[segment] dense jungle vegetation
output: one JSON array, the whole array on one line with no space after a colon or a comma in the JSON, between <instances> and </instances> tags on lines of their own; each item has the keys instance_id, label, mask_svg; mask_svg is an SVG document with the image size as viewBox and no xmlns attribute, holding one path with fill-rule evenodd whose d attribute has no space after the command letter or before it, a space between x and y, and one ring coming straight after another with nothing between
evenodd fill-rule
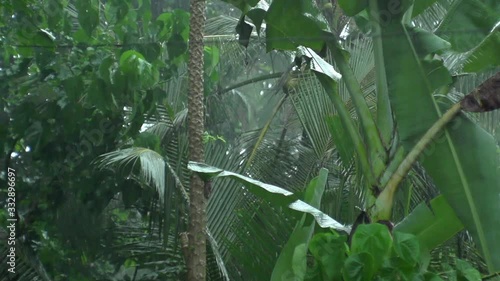
<instances>
[{"instance_id":1,"label":"dense jungle vegetation","mask_svg":"<svg viewBox=\"0 0 500 281\"><path fill-rule=\"evenodd\" d=\"M494 0L133 0L0 0L0 225L0 280L88 281L211 280L319 280L500 280L500 43L500 1Z\"/></svg>"}]
</instances>

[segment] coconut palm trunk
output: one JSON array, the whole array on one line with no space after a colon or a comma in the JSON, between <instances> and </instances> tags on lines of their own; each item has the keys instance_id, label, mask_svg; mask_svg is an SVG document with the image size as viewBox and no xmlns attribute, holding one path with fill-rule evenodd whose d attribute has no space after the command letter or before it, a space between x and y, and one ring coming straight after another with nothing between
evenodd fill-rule
<instances>
[{"instance_id":1,"label":"coconut palm trunk","mask_svg":"<svg viewBox=\"0 0 500 281\"><path fill-rule=\"evenodd\" d=\"M190 161L203 162L204 158L204 151L203 147L202 136L204 129L204 107L203 62L203 31L205 20L205 0L191 0L190 9L191 14L190 23L189 46L189 95L188 102L189 120L188 124L189 128L189 141ZM206 237L205 233L206 223L206 199L204 195L204 183L197 175L193 174L191 178L190 195L189 247L188 268L188 280L193 281L205 280L206 274Z\"/></svg>"}]
</instances>

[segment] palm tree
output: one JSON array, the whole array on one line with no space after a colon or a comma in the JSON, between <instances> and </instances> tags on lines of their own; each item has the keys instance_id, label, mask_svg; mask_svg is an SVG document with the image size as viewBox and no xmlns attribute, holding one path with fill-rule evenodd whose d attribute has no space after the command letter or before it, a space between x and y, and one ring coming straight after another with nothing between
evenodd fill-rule
<instances>
[{"instance_id":1,"label":"palm tree","mask_svg":"<svg viewBox=\"0 0 500 281\"><path fill-rule=\"evenodd\" d=\"M191 1L191 5L189 53L190 54L188 67L189 77L188 118L189 158L195 161L204 162L204 150L202 139L202 135L204 131L204 105L203 101L204 91L204 62L203 32L205 21L205 0L199 0L197 1ZM193 281L198 280L202 281L206 279L206 236L205 232L206 224L206 201L209 191L199 176L193 174L190 181L190 207L189 226L188 275L188 279Z\"/></svg>"}]
</instances>

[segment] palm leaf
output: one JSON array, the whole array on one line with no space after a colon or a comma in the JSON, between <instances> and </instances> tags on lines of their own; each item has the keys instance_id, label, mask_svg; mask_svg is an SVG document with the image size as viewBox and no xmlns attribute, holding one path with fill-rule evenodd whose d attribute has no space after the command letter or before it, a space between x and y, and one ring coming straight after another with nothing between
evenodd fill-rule
<instances>
[{"instance_id":1,"label":"palm leaf","mask_svg":"<svg viewBox=\"0 0 500 281\"><path fill-rule=\"evenodd\" d=\"M163 200L165 191L165 163L162 156L153 150L139 147L133 147L107 153L103 155L96 161L101 169L108 168L114 166L121 168L130 167L130 174L139 160L140 165L140 174L144 179L155 187L162 201Z\"/></svg>"}]
</instances>

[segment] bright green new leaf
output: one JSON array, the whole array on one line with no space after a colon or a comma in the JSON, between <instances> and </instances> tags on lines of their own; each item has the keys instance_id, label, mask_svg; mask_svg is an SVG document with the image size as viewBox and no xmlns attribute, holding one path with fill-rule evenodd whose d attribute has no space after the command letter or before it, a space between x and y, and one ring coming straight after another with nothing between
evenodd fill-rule
<instances>
[{"instance_id":1,"label":"bright green new leaf","mask_svg":"<svg viewBox=\"0 0 500 281\"><path fill-rule=\"evenodd\" d=\"M393 234L394 240L393 247L395 254L411 266L415 266L420 259L420 246L416 236L411 234L399 232L394 232Z\"/></svg>"},{"instance_id":2,"label":"bright green new leaf","mask_svg":"<svg viewBox=\"0 0 500 281\"><path fill-rule=\"evenodd\" d=\"M357 227L352 238L351 247L351 251L353 254L362 253L368 253L374 258L373 265L377 271L382 265L384 259L389 257L392 247L393 241L389 229L385 225L377 223L373 223L371 224L362 224Z\"/></svg>"},{"instance_id":3,"label":"bright green new leaf","mask_svg":"<svg viewBox=\"0 0 500 281\"><path fill-rule=\"evenodd\" d=\"M125 52L121 55L119 63L120 69L127 77L129 80L129 85L133 88L143 89L147 89L151 87L157 83L159 79L159 73L157 69L147 61L145 59L142 54L134 50L130 50Z\"/></svg>"}]
</instances>

